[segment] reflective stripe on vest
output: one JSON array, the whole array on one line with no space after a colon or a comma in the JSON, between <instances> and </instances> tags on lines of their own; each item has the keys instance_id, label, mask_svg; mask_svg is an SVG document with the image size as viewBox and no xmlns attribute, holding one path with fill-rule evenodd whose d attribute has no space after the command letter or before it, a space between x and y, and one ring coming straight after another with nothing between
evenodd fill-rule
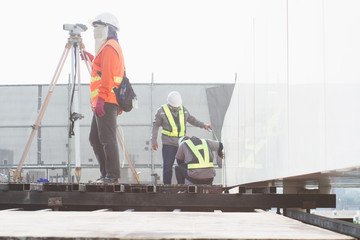
<instances>
[{"instance_id":1,"label":"reflective stripe on vest","mask_svg":"<svg viewBox=\"0 0 360 240\"><path fill-rule=\"evenodd\" d=\"M189 163L187 166L188 170L189 169L210 168L213 167L213 162L210 162L210 157L208 145L206 141L207 140L201 139L202 144L195 146L193 142L192 142L190 138L189 140L186 140L185 142L193 153L197 159L198 163ZM203 150L204 156L204 158L202 155L199 150Z\"/></svg>"},{"instance_id":2,"label":"reflective stripe on vest","mask_svg":"<svg viewBox=\"0 0 360 240\"><path fill-rule=\"evenodd\" d=\"M180 137L185 136L185 119L184 115L183 106L180 106L179 115L180 132L179 132L176 124L168 105L166 104L162 106L162 107L168 120L170 125L171 125L171 131L164 130L163 128L162 133L162 134L172 137Z\"/></svg>"}]
</instances>

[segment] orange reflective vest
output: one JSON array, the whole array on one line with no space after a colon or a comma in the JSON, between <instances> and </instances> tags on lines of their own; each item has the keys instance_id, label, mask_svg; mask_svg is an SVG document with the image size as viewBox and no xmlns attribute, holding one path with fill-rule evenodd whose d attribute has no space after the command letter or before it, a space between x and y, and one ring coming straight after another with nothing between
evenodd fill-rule
<instances>
[{"instance_id":1,"label":"orange reflective vest","mask_svg":"<svg viewBox=\"0 0 360 240\"><path fill-rule=\"evenodd\" d=\"M110 39L104 45L100 50L98 54L95 58L92 65L92 76L90 85L91 99L92 109L94 110L98 97L103 98L105 102L117 104L116 96L113 90L114 87L119 87L122 81L124 74L125 65L122 51L117 41Z\"/></svg>"}]
</instances>

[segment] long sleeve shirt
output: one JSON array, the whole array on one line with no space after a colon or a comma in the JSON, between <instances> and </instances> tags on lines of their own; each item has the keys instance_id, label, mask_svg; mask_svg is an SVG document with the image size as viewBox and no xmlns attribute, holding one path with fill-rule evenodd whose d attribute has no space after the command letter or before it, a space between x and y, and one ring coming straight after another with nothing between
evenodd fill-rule
<instances>
[{"instance_id":1,"label":"long sleeve shirt","mask_svg":"<svg viewBox=\"0 0 360 240\"><path fill-rule=\"evenodd\" d=\"M189 169L187 170L188 174L189 177L197 179L207 179L215 177L216 173L215 169L213 168L200 168L198 169ZM189 164L195 157L191 150L187 147L185 142L182 142L179 147L179 148L175 157L176 159L184 162L185 164ZM206 139L206 141L209 147L209 157L210 161L214 162L214 155L213 151L218 151L221 145L220 142L208 139Z\"/></svg>"},{"instance_id":2,"label":"long sleeve shirt","mask_svg":"<svg viewBox=\"0 0 360 240\"><path fill-rule=\"evenodd\" d=\"M96 56L92 65L93 68L92 73L92 77L90 85L91 97L91 102L94 110L98 97L101 97L105 102L117 104L116 96L112 89L120 85L124 75L124 71L125 67L124 60L121 48L115 40L111 39L105 43L104 47L100 50L99 54Z\"/></svg>"},{"instance_id":3,"label":"long sleeve shirt","mask_svg":"<svg viewBox=\"0 0 360 240\"><path fill-rule=\"evenodd\" d=\"M119 57L119 54L110 46L106 46L99 55L102 76L101 74L101 84L99 88L99 97L103 98L107 102L114 86L115 79L118 78L122 79L124 75L124 63L123 56Z\"/></svg>"},{"instance_id":4,"label":"long sleeve shirt","mask_svg":"<svg viewBox=\"0 0 360 240\"><path fill-rule=\"evenodd\" d=\"M157 111L157 112L154 119L152 127L152 133L151 140L152 144L157 143L157 141L158 131L160 127L167 129L171 129L171 126L162 107L160 107ZM187 122L194 126L202 128L205 128L206 124L198 120L193 116L190 113L185 107L183 107L184 111L184 117L185 125ZM178 146L178 141L179 137L172 137L161 134L161 139L163 144L167 145ZM177 117L179 113L178 111L174 112L175 111L170 110L175 117Z\"/></svg>"}]
</instances>

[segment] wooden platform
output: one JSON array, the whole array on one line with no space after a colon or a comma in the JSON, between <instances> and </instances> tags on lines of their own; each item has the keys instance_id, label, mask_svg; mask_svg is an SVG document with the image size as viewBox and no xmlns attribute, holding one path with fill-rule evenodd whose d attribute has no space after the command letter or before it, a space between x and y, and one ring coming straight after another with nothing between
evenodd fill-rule
<instances>
[{"instance_id":1,"label":"wooden platform","mask_svg":"<svg viewBox=\"0 0 360 240\"><path fill-rule=\"evenodd\" d=\"M44 211L16 211L2 210L0 214L0 239L18 238L25 239L45 239L50 238L63 239L67 238L106 239L313 239L355 239L350 237L316 227L273 213L266 212L240 213L208 212L104 212L100 211L88 212L66 212Z\"/></svg>"}]
</instances>

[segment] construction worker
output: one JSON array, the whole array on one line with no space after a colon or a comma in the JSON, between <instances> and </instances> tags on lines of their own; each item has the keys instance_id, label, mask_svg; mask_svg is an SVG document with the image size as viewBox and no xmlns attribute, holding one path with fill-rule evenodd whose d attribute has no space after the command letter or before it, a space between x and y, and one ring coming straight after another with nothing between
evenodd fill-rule
<instances>
[{"instance_id":1,"label":"construction worker","mask_svg":"<svg viewBox=\"0 0 360 240\"><path fill-rule=\"evenodd\" d=\"M223 149L223 145L221 142L207 139L202 139L195 137L188 137L186 136L179 139L179 146L178 150L176 154L176 160L178 161L179 165L175 167L175 172L178 183L193 184L204 184L211 185L216 174L215 170L213 166L213 162L214 156L213 151L217 151L217 155L221 158L225 157L224 156Z\"/></svg>"},{"instance_id":2,"label":"construction worker","mask_svg":"<svg viewBox=\"0 0 360 240\"><path fill-rule=\"evenodd\" d=\"M100 178L94 183L116 183L120 177L120 173L119 152L116 137L117 121L117 117L121 112L117 102L113 88L119 86L123 79L125 67L123 54L117 38L117 32L119 29L119 23L116 17L109 13L104 13L97 16L91 23L94 28L95 48L95 57L92 64L92 76L90 85L92 109L94 112L91 125L89 140L100 166ZM85 54L91 58L92 56L88 53Z\"/></svg>"},{"instance_id":3,"label":"construction worker","mask_svg":"<svg viewBox=\"0 0 360 240\"><path fill-rule=\"evenodd\" d=\"M152 145L152 149L156 151L158 149L158 145L157 140L158 130L161 125L162 129L161 136L163 146L162 147L163 169L163 184L171 184L172 174L172 168L175 160L175 156L178 149L178 142L179 138L185 136L186 132L186 123L188 122L194 126L206 129L206 130L214 128L211 125L203 123L190 114L188 110L182 105L182 99L180 93L176 91L173 91L168 94L167 100L167 104L162 105L158 110L155 116L152 127L152 134L151 139Z\"/></svg>"}]
</instances>

